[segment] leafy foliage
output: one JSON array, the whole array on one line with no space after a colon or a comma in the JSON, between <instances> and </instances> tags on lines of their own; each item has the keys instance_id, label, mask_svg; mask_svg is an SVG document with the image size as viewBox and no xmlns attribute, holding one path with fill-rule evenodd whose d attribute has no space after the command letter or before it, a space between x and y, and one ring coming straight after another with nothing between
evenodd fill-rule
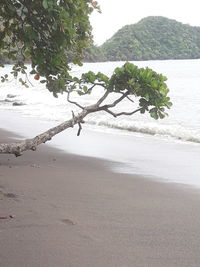
<instances>
[{"instance_id":1,"label":"leafy foliage","mask_svg":"<svg viewBox=\"0 0 200 267\"><path fill-rule=\"evenodd\" d=\"M140 97L139 104L141 108L140 112L144 113L149 110L151 117L156 119L165 117L166 113L164 112L165 108L164 107L170 108L172 104L169 100L171 100L167 96L169 91L165 82L167 78L163 75L159 74L148 68L141 68L141 69L136 66L132 64L127 62L124 66L115 70L115 72L111 78L109 86L109 90L116 92L122 92L128 89L129 95L133 95L137 97Z\"/></svg>"},{"instance_id":2,"label":"leafy foliage","mask_svg":"<svg viewBox=\"0 0 200 267\"><path fill-rule=\"evenodd\" d=\"M165 111L166 108L170 108L172 104L168 95L169 90L165 82L167 78L161 74L156 73L156 72L149 68L139 68L131 63L127 62L121 67L116 68L113 74L110 78L100 72L96 74L91 71L82 75L81 79L76 79L76 84L79 84L79 89L76 91L81 95L91 92L90 88L84 84L98 85L102 86L110 93L114 92L115 93L120 94L125 97L132 97L139 98L139 109L140 113L149 112L151 117L155 119L159 118L163 119L167 114ZM73 89L77 88L75 86Z\"/></svg>"},{"instance_id":3,"label":"leafy foliage","mask_svg":"<svg viewBox=\"0 0 200 267\"><path fill-rule=\"evenodd\" d=\"M90 0L79 0L75 1L69 0L41 0L37 1L31 0L1 0L0 19L0 49L2 56L12 60L17 61L13 70L16 78L19 72L25 72L25 68L24 63L25 59L30 58L32 65L32 73L46 78L47 86L50 91L55 91L55 87L58 93L63 90L63 79L68 78L69 64L69 53L70 55L70 61L76 64L81 64L82 54L83 50L91 40L91 28L89 20L89 14L96 8L98 9L97 3Z\"/></svg>"},{"instance_id":4,"label":"leafy foliage","mask_svg":"<svg viewBox=\"0 0 200 267\"><path fill-rule=\"evenodd\" d=\"M148 17L135 24L125 26L118 31L112 38L107 41L99 48L104 55L104 58L109 61L143 60L168 59L189 59L200 58L200 27L194 27L163 17ZM102 56L100 56L98 61L102 61Z\"/></svg>"}]
</instances>

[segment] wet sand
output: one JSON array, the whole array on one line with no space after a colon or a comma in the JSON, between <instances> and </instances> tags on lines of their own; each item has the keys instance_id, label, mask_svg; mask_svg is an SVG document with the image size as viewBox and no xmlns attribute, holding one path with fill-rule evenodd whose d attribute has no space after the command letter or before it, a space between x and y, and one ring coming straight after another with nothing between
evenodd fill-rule
<instances>
[{"instance_id":1,"label":"wet sand","mask_svg":"<svg viewBox=\"0 0 200 267\"><path fill-rule=\"evenodd\" d=\"M95 267L171 266L200 266L200 189L193 189L185 186L163 183L147 179L143 176L112 173L109 169L109 164L118 164L104 160L64 153L65 152L43 145L35 152L26 152L23 156L16 158L11 155L0 155L0 216L14 215L14 218L0 219L0 267L7 267ZM17 137L11 133L1 130L0 135L0 142L10 140Z\"/></svg>"}]
</instances>

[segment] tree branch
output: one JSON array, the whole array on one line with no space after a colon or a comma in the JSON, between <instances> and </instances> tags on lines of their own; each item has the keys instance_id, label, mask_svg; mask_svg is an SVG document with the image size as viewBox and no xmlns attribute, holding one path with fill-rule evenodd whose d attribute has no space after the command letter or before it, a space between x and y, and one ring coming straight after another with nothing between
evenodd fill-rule
<instances>
[{"instance_id":1,"label":"tree branch","mask_svg":"<svg viewBox=\"0 0 200 267\"><path fill-rule=\"evenodd\" d=\"M108 109L105 109L105 111L115 117L115 118L119 116L126 115L132 115L137 112L138 112L143 108L139 108L131 112L124 112L116 113Z\"/></svg>"},{"instance_id":2,"label":"tree branch","mask_svg":"<svg viewBox=\"0 0 200 267\"><path fill-rule=\"evenodd\" d=\"M79 126L77 135L79 136L81 132L82 128L82 123L84 123L84 119L88 114L103 110L115 117L117 117L123 115L132 115L142 109L140 108L131 112L126 112L116 113L112 112L109 108L114 107L128 95L128 91L125 93L119 98L109 105L99 106L107 97L109 93L107 90L104 95L93 105L84 107L75 102L71 101L74 104L76 104L83 110L77 115L76 116L72 110L72 118L62 123L57 126L52 128L37 136L31 139L27 139L22 141L6 144L0 144L0 154L13 154L16 156L21 156L24 151L29 150L35 151L38 145L45 143L50 140L57 134L63 131L68 128L73 127L77 124Z\"/></svg>"},{"instance_id":3,"label":"tree branch","mask_svg":"<svg viewBox=\"0 0 200 267\"><path fill-rule=\"evenodd\" d=\"M110 104L105 105L99 108L102 110L103 110L114 107L125 98L128 96L129 92L130 91L125 91L127 92L123 93L121 97L120 97L112 103Z\"/></svg>"},{"instance_id":4,"label":"tree branch","mask_svg":"<svg viewBox=\"0 0 200 267\"><path fill-rule=\"evenodd\" d=\"M110 92L107 90L103 96L97 101L96 105L99 106L108 96Z\"/></svg>"},{"instance_id":5,"label":"tree branch","mask_svg":"<svg viewBox=\"0 0 200 267\"><path fill-rule=\"evenodd\" d=\"M79 128L78 131L77 136L81 136L80 135L82 128L80 121L78 124Z\"/></svg>"},{"instance_id":6,"label":"tree branch","mask_svg":"<svg viewBox=\"0 0 200 267\"><path fill-rule=\"evenodd\" d=\"M67 100L68 102L77 106L81 109L83 110L85 108L82 106L78 103L74 101L71 101L69 97L70 93L69 91L67 94Z\"/></svg>"},{"instance_id":7,"label":"tree branch","mask_svg":"<svg viewBox=\"0 0 200 267\"><path fill-rule=\"evenodd\" d=\"M131 102L134 103L134 100L133 100L128 96L125 97Z\"/></svg>"},{"instance_id":8,"label":"tree branch","mask_svg":"<svg viewBox=\"0 0 200 267\"><path fill-rule=\"evenodd\" d=\"M58 125L59 126L54 127L35 137L31 139L25 139L27 140L12 143L4 144L0 144L0 154L13 154L16 156L21 156L24 151L29 150L35 151L37 146L50 140L57 134L68 128L72 127L76 124L83 122L83 118L88 115L89 112L87 110L83 110L81 113L75 116L69 120L65 122Z\"/></svg>"}]
</instances>

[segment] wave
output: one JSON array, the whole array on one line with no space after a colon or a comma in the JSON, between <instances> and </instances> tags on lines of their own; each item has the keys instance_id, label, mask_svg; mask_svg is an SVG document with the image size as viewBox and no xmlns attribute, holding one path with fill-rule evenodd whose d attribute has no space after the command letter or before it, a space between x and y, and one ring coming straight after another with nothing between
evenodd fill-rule
<instances>
[{"instance_id":1,"label":"wave","mask_svg":"<svg viewBox=\"0 0 200 267\"><path fill-rule=\"evenodd\" d=\"M188 125L184 126L173 123L171 120L169 124L158 123L158 121L154 122L150 122L140 117L142 120L135 120L131 117L127 119L121 117L116 120L112 120L109 116L105 116L102 114L95 114L95 115L87 119L86 123L92 126L97 126L92 128L95 130L101 130L105 131L109 129L118 129L118 130L131 132L133 133L146 134L159 137L187 142L200 143L200 135L198 129L191 129ZM18 112L22 113L26 116L31 117L38 117L43 120L49 121L62 122L64 118L68 117L67 114L70 116L71 109L60 103L53 106L39 103L30 104L30 102L28 103L23 99L25 105L19 106L14 107L12 101L6 101L0 100L0 109L14 110ZM20 97L17 101L21 101Z\"/></svg>"},{"instance_id":2,"label":"wave","mask_svg":"<svg viewBox=\"0 0 200 267\"><path fill-rule=\"evenodd\" d=\"M128 124L120 122L100 121L100 120L97 122L92 120L88 120L87 123L91 125L101 126L112 129L116 129L135 133L146 134L154 136L158 136L169 139L170 138L181 141L187 142L200 143L200 134L195 130L191 129L187 129L181 126L175 125L167 125L149 124L145 122L129 122Z\"/></svg>"}]
</instances>

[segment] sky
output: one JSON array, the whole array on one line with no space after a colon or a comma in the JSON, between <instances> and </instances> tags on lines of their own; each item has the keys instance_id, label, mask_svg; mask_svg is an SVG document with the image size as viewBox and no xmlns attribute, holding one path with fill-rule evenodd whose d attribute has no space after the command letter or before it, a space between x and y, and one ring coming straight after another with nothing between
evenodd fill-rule
<instances>
[{"instance_id":1,"label":"sky","mask_svg":"<svg viewBox=\"0 0 200 267\"><path fill-rule=\"evenodd\" d=\"M188 24L192 26L200 26L200 0L141 0L137 1L133 0L98 0L102 13L100 14L96 11L92 14L90 19L93 29L94 42L97 46L101 44L113 36L119 29L128 24L132 24L136 23L145 17L150 16L163 16L172 19L174 19L185 24Z\"/></svg>"}]
</instances>

